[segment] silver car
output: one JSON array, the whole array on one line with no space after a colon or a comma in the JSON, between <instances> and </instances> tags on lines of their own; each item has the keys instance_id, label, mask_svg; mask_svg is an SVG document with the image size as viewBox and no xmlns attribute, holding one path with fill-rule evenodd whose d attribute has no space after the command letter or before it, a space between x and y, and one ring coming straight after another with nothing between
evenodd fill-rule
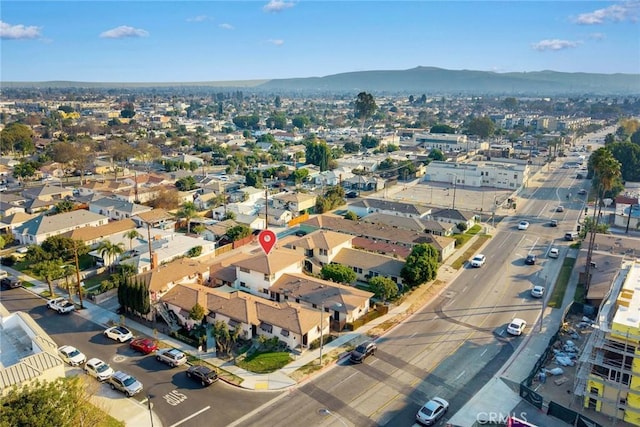
<instances>
[{"instance_id":1,"label":"silver car","mask_svg":"<svg viewBox=\"0 0 640 427\"><path fill-rule=\"evenodd\" d=\"M112 389L120 391L126 395L126 396L131 397L143 390L143 384L134 377L121 371L117 371L107 380Z\"/></svg>"},{"instance_id":2,"label":"silver car","mask_svg":"<svg viewBox=\"0 0 640 427\"><path fill-rule=\"evenodd\" d=\"M95 378L99 381L105 381L109 379L114 373L113 369L109 365L103 361L97 358L90 358L86 363L84 368L86 373L91 376Z\"/></svg>"}]
</instances>

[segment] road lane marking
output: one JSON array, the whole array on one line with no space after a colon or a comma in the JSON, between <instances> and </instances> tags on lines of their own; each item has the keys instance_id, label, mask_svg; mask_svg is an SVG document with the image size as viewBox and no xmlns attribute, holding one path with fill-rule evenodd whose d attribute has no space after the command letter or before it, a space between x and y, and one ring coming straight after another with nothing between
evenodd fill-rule
<instances>
[{"instance_id":1,"label":"road lane marking","mask_svg":"<svg viewBox=\"0 0 640 427\"><path fill-rule=\"evenodd\" d=\"M481 353L480 357L484 356L484 354L486 354L488 350L486 347L485 350Z\"/></svg>"},{"instance_id":2,"label":"road lane marking","mask_svg":"<svg viewBox=\"0 0 640 427\"><path fill-rule=\"evenodd\" d=\"M456 378L456 380L460 379L465 373L466 371L463 370Z\"/></svg>"},{"instance_id":3,"label":"road lane marking","mask_svg":"<svg viewBox=\"0 0 640 427\"><path fill-rule=\"evenodd\" d=\"M195 417L204 412L210 409L210 406L207 406L199 411L194 413L187 417L175 423L168 427L175 427L180 425Z\"/></svg>"}]
</instances>

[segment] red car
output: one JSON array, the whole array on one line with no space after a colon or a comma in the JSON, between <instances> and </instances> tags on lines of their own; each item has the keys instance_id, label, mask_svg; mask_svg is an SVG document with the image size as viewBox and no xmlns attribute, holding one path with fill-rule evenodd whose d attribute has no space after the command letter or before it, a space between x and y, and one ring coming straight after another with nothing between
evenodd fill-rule
<instances>
[{"instance_id":1,"label":"red car","mask_svg":"<svg viewBox=\"0 0 640 427\"><path fill-rule=\"evenodd\" d=\"M158 348L156 341L152 339L148 338L136 338L130 342L130 348L135 350L144 354L149 354L159 349Z\"/></svg>"}]
</instances>

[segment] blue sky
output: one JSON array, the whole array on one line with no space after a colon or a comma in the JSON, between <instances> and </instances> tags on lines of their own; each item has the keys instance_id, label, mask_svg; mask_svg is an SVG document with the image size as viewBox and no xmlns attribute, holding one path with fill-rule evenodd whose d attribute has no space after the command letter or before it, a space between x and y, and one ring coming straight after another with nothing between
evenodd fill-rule
<instances>
[{"instance_id":1,"label":"blue sky","mask_svg":"<svg viewBox=\"0 0 640 427\"><path fill-rule=\"evenodd\" d=\"M569 72L620 73L640 73L640 0L620 1L345 1L276 0L266 1L21 1L3 0L0 18L0 81L173 82L220 81L322 76L345 72L369 70L400 70L421 66L502 72L551 70Z\"/></svg>"}]
</instances>

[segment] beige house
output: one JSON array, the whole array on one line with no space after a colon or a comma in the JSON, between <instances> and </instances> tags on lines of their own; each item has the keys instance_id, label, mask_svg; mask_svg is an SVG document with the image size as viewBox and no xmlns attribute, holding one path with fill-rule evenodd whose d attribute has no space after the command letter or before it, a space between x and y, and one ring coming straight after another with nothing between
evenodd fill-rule
<instances>
[{"instance_id":1,"label":"beige house","mask_svg":"<svg viewBox=\"0 0 640 427\"><path fill-rule=\"evenodd\" d=\"M365 282L374 277L380 276L389 278L398 284L403 284L401 273L405 262L390 256L349 248L344 248L333 258L332 262L344 265L353 270L356 274L357 280Z\"/></svg>"},{"instance_id":2,"label":"beige house","mask_svg":"<svg viewBox=\"0 0 640 427\"><path fill-rule=\"evenodd\" d=\"M301 272L304 255L300 254L295 251L284 248L275 248L267 255L262 251L247 258L238 261L233 264L236 269L236 280L235 287L251 293L265 295L268 299L270 287L285 273L294 273Z\"/></svg>"},{"instance_id":3,"label":"beige house","mask_svg":"<svg viewBox=\"0 0 640 427\"><path fill-rule=\"evenodd\" d=\"M285 209L295 213L303 213L308 211L314 209L317 197L315 194L307 193L296 193L284 192L272 196L274 207L278 209Z\"/></svg>"},{"instance_id":4,"label":"beige house","mask_svg":"<svg viewBox=\"0 0 640 427\"><path fill-rule=\"evenodd\" d=\"M335 256L344 248L351 248L353 237L352 235L326 230L317 230L305 236L292 240L287 241L285 246L305 256L304 265L304 269L313 274L319 274L324 265L332 262Z\"/></svg>"},{"instance_id":5,"label":"beige house","mask_svg":"<svg viewBox=\"0 0 640 427\"><path fill-rule=\"evenodd\" d=\"M180 322L191 327L195 326L194 321L189 318L189 311L197 303L205 308L206 322L212 324L218 321L224 321L230 329L237 328L241 329L241 336L246 339L251 339L263 336L270 338L276 338L292 349L305 348L320 337L320 329L324 330L323 335L329 334L329 314L325 314L320 328L320 320L319 311L297 304L286 302L276 302L240 291L226 292L204 286L194 285L177 285L162 297L162 302L176 315Z\"/></svg>"},{"instance_id":6,"label":"beige house","mask_svg":"<svg viewBox=\"0 0 640 427\"><path fill-rule=\"evenodd\" d=\"M49 216L42 215L32 218L14 229L13 233L15 238L22 244L40 244L49 237L63 234L80 228L101 226L107 224L109 220L104 216L85 210L78 210Z\"/></svg>"},{"instance_id":7,"label":"beige house","mask_svg":"<svg viewBox=\"0 0 640 427\"><path fill-rule=\"evenodd\" d=\"M151 303L157 303L162 297L165 294L178 284L203 284L207 282L209 278L209 266L197 260L189 258L181 258L159 266L139 276L149 288Z\"/></svg>"}]
</instances>

